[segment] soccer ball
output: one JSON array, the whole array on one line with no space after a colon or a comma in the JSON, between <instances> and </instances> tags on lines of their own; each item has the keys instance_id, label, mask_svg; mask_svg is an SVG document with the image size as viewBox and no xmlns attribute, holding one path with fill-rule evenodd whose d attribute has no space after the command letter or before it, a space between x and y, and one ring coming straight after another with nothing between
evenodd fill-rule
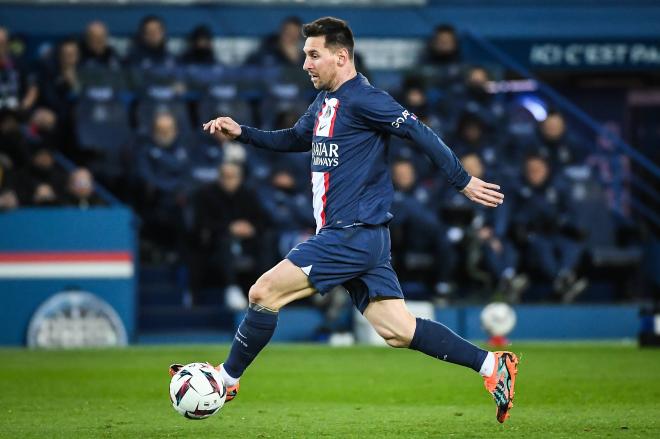
<instances>
[{"instance_id":1,"label":"soccer ball","mask_svg":"<svg viewBox=\"0 0 660 439\"><path fill-rule=\"evenodd\" d=\"M491 337L504 337L512 331L516 323L516 314L513 308L507 304L502 302L494 302L487 305L482 311L480 317L482 327Z\"/></svg>"},{"instance_id":2,"label":"soccer ball","mask_svg":"<svg viewBox=\"0 0 660 439\"><path fill-rule=\"evenodd\" d=\"M181 368L172 378L170 384L170 398L176 411L188 419L204 419L218 412L225 402L226 388L220 373L207 363L190 363Z\"/></svg>"}]
</instances>

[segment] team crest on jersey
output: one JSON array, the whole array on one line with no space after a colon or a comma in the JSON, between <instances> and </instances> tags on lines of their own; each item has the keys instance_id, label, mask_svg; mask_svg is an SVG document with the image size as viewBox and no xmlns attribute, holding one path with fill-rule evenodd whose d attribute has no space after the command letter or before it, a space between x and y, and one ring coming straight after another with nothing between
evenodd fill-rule
<instances>
[{"instance_id":1,"label":"team crest on jersey","mask_svg":"<svg viewBox=\"0 0 660 439\"><path fill-rule=\"evenodd\" d=\"M316 136L332 137L336 117L340 102L335 98L328 99L326 98L316 121L314 132Z\"/></svg>"}]
</instances>

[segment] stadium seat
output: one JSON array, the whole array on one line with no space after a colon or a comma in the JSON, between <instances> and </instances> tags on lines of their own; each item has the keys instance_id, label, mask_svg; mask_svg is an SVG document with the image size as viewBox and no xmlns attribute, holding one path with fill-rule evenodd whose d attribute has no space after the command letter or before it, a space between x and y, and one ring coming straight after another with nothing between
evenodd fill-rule
<instances>
[{"instance_id":1,"label":"stadium seat","mask_svg":"<svg viewBox=\"0 0 660 439\"><path fill-rule=\"evenodd\" d=\"M635 266L640 263L642 256L642 250L639 246L631 245L623 247L618 245L615 220L607 205L601 185L591 177L588 169L583 167L567 168L565 173L571 181L572 197L578 202L579 208L576 213L577 222L581 229L587 231L586 242L587 251L591 264L595 267L628 267Z\"/></svg>"},{"instance_id":2,"label":"stadium seat","mask_svg":"<svg viewBox=\"0 0 660 439\"><path fill-rule=\"evenodd\" d=\"M131 136L128 114L124 105L117 98L111 87L91 87L86 90L75 108L76 132L79 145L84 149L109 153L130 142Z\"/></svg>"},{"instance_id":3,"label":"stadium seat","mask_svg":"<svg viewBox=\"0 0 660 439\"><path fill-rule=\"evenodd\" d=\"M126 89L128 85L127 81L127 77L124 71L119 71L108 68L97 66L86 66L81 68L79 73L80 77L80 81L83 86L88 88L92 87L96 88L101 87L110 87L116 92Z\"/></svg>"},{"instance_id":4,"label":"stadium seat","mask_svg":"<svg viewBox=\"0 0 660 439\"><path fill-rule=\"evenodd\" d=\"M221 84L224 80L225 74L227 70L224 66L218 65L207 65L191 64L183 67L183 79L188 86L189 90L201 93L214 84Z\"/></svg>"},{"instance_id":5,"label":"stadium seat","mask_svg":"<svg viewBox=\"0 0 660 439\"><path fill-rule=\"evenodd\" d=\"M199 118L198 123L203 123L220 115L230 116L238 122L247 125L254 125L254 120L250 104L240 94L238 84L226 83L209 87L199 103L199 108L198 112Z\"/></svg>"},{"instance_id":6,"label":"stadium seat","mask_svg":"<svg viewBox=\"0 0 660 439\"><path fill-rule=\"evenodd\" d=\"M273 76L271 80L264 78L263 87L263 98L260 105L260 113L262 125L270 129L275 128L276 120L279 114L286 112L292 112L301 115L306 111L311 101L306 92L306 87L301 84L295 77L281 76L281 72L271 72Z\"/></svg>"}]
</instances>

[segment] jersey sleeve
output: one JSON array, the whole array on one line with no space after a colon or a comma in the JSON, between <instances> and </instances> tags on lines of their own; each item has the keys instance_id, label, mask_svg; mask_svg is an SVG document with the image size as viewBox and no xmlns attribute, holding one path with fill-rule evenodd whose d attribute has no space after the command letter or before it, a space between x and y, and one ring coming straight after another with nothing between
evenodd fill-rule
<instances>
[{"instance_id":1,"label":"jersey sleeve","mask_svg":"<svg viewBox=\"0 0 660 439\"><path fill-rule=\"evenodd\" d=\"M270 131L261 130L251 127L241 125L241 135L236 139L240 142L247 143L259 148L282 152L305 152L310 150L312 141L315 118L313 110L314 104L313 102L292 128Z\"/></svg>"},{"instance_id":2,"label":"jersey sleeve","mask_svg":"<svg viewBox=\"0 0 660 439\"><path fill-rule=\"evenodd\" d=\"M372 89L367 93L360 106L359 111L365 123L371 128L402 138L410 140L430 158L445 174L450 182L456 189L461 190L467 185L471 177L464 169L454 152L427 126L419 120L415 115L404 108L386 92L376 89Z\"/></svg>"}]
</instances>

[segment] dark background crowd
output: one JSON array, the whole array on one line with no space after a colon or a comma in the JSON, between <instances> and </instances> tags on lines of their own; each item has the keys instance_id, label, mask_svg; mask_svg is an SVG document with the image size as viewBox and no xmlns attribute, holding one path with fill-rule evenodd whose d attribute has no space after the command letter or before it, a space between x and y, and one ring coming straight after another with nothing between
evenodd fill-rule
<instances>
[{"instance_id":1,"label":"dark background crowd","mask_svg":"<svg viewBox=\"0 0 660 439\"><path fill-rule=\"evenodd\" d=\"M201 25L190 31L184 51L176 56L168 50L166 26L157 16L144 17L127 53L123 57L111 46L108 28L99 20L87 24L82 35L60 41L30 58L22 40L0 27L0 212L23 207L72 206L83 208L112 204L117 199L133 208L141 220L140 251L143 263L182 266L181 288L189 304L204 303L210 291L224 291L227 306L242 308L249 283L314 231L309 174L310 154L273 154L226 139L219 141L200 132L201 123L224 113L241 123L268 129L290 128L316 95L303 69L301 20L288 18L239 66L225 66L217 60L210 28ZM571 129L566 115L548 106L541 118L514 112L506 94L493 92L492 84L502 72L463 61L458 33L449 25L438 25L412 72L403 72L392 94L446 141L471 175L501 184L507 201L498 209L483 209L449 187L433 165L407 141L392 137L389 151L395 193L391 228L394 264L408 297L444 301L474 297L481 300L495 297L513 302L536 300L628 299L640 256L638 228L608 200L608 183L597 170L610 150L606 139L587 139ZM358 70L371 77L358 53ZM612 291L599 288L605 278Z\"/></svg>"}]
</instances>

